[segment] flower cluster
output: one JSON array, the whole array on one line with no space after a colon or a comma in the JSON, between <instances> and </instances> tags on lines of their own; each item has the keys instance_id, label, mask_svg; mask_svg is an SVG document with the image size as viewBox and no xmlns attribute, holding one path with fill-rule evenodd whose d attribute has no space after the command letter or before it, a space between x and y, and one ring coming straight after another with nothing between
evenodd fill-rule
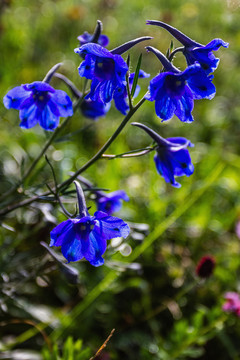
<instances>
[{"instance_id":1,"label":"flower cluster","mask_svg":"<svg viewBox=\"0 0 240 360\"><path fill-rule=\"evenodd\" d=\"M215 39L206 45L201 45L173 27L160 21L148 20L147 25L154 25L164 28L184 46L176 49L167 57L157 49L147 45L146 50L153 53L161 63L163 67L162 71L149 82L149 90L140 102L134 107L131 99L138 95L140 88L137 82L139 78L148 78L150 75L140 69L141 61L140 57L135 73L130 73L129 66L129 61L125 61L122 55L140 42L152 39L146 36L131 40L111 50L106 48L109 42L108 36L102 34L102 24L99 20L93 34L86 32L79 36L79 47L74 50L82 59L78 69L79 75L91 81L89 92L85 95L68 79L63 75L54 73L61 64L54 65L43 80L15 87L6 94L3 100L5 107L19 110L20 126L27 129L39 124L44 130L53 130L58 126L60 117L69 117L73 115L73 108L71 98L63 91L55 89L49 84L53 75L64 81L78 100L74 107L79 109L83 115L94 120L108 112L113 99L116 109L127 116L114 134L92 160L88 162L88 166L98 159L117 136L136 110L147 100L155 102L156 115L164 121L169 120L175 115L183 122L189 123L193 122L192 112L195 100L206 99L211 99L215 96L216 90L212 82L213 78L212 72L216 70L219 60L212 53L221 47L228 47L227 43L220 39ZM51 232L51 241L50 246L61 246L62 253L68 262L80 260L84 258L94 266L98 266L104 263L103 255L107 246L107 240L118 237L126 238L129 233L129 226L119 218L111 216L113 212L120 210L123 201L130 201L123 189L110 193L95 190L95 199L98 209L93 216L89 215L82 190L80 186L76 181L79 210L79 216L73 218L64 208L60 198L56 195L62 208L69 218L54 228ZM154 158L157 171L164 179L168 183L177 188L182 186L175 178L193 175L194 169L188 149L194 146L191 141L184 137L163 138L149 127L139 123L131 123L146 132L154 142L153 148L156 152ZM196 269L198 276L205 278L212 274L216 261L210 256L205 256L200 261ZM226 311L239 311L240 300L235 293L228 293L224 307ZM174 56L180 50L186 59L187 67L182 71L175 67L172 62Z\"/></svg>"},{"instance_id":2,"label":"flower cluster","mask_svg":"<svg viewBox=\"0 0 240 360\"><path fill-rule=\"evenodd\" d=\"M213 54L212 51L218 50L220 46L228 47L229 44L220 39L215 39L205 46L197 43L178 30L169 25L160 21L148 20L147 25L156 25L162 27L168 31L180 42L185 46L176 50L181 51L186 58L188 66L183 72L179 71L161 52L156 49L151 47L147 47L147 51L152 51L158 58L164 67L165 71L161 73L151 80L149 90L149 94L145 97L151 101L155 101L156 114L164 121L172 118L174 114L183 122L192 122L193 118L191 112L193 110L194 100L203 99L212 99L216 92L215 87L212 83L213 75L208 75L217 68L219 61Z\"/></svg>"}]
</instances>

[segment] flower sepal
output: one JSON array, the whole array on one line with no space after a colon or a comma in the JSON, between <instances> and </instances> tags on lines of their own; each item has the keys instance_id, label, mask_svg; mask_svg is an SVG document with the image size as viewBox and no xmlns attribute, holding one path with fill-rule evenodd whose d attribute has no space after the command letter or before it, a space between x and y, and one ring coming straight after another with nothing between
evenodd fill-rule
<instances>
[{"instance_id":1,"label":"flower sepal","mask_svg":"<svg viewBox=\"0 0 240 360\"><path fill-rule=\"evenodd\" d=\"M139 43L143 41L145 41L153 39L154 38L149 36L145 36L143 37L137 38L129 41L109 51L114 55L121 55L132 48L134 46Z\"/></svg>"},{"instance_id":2,"label":"flower sepal","mask_svg":"<svg viewBox=\"0 0 240 360\"><path fill-rule=\"evenodd\" d=\"M44 78L42 82L49 83L50 83L51 80L54 75L54 74L58 69L59 67L63 65L62 63L58 63L52 67L48 72Z\"/></svg>"}]
</instances>

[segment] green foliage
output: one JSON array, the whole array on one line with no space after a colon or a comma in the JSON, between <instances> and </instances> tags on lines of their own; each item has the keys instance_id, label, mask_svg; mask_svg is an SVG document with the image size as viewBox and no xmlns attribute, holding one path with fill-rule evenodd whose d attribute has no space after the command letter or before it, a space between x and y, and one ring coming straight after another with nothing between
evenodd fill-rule
<instances>
[{"instance_id":1,"label":"green foliage","mask_svg":"<svg viewBox=\"0 0 240 360\"><path fill-rule=\"evenodd\" d=\"M63 346L62 352L61 353L57 344L54 344L53 348L49 349L45 348L42 350L43 360L89 360L90 354L91 352L89 348L82 349L82 340L78 340L74 342L72 337L68 337Z\"/></svg>"}]
</instances>

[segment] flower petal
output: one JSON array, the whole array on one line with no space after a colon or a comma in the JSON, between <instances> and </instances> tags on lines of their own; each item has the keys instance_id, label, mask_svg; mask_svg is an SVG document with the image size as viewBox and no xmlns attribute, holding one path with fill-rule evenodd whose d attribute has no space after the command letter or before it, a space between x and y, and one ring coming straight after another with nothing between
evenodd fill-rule
<instances>
[{"instance_id":1,"label":"flower petal","mask_svg":"<svg viewBox=\"0 0 240 360\"><path fill-rule=\"evenodd\" d=\"M79 54L82 55L90 54L93 55L100 57L114 58L113 57L113 55L106 49L100 45L93 43L87 43L78 48L75 49L74 52Z\"/></svg>"},{"instance_id":2,"label":"flower petal","mask_svg":"<svg viewBox=\"0 0 240 360\"><path fill-rule=\"evenodd\" d=\"M191 159L189 153L187 149L183 149L176 152L171 152L171 156L169 157L169 161L170 161L174 170L174 175L177 176L181 176L185 175L188 176L192 175L194 171L194 167L192 163L191 164Z\"/></svg>"},{"instance_id":3,"label":"flower petal","mask_svg":"<svg viewBox=\"0 0 240 360\"><path fill-rule=\"evenodd\" d=\"M188 85L191 90L193 94L194 99L201 99L205 98L207 99L211 99L214 97L216 93L216 89L214 85L204 71L200 68L198 72L192 75L187 81Z\"/></svg>"},{"instance_id":4,"label":"flower petal","mask_svg":"<svg viewBox=\"0 0 240 360\"><path fill-rule=\"evenodd\" d=\"M68 262L81 260L83 257L82 249L82 245L80 241L78 239L74 238L68 238L63 244L61 249L62 251L63 256L68 260ZM73 231L72 235L74 233Z\"/></svg>"},{"instance_id":5,"label":"flower petal","mask_svg":"<svg viewBox=\"0 0 240 360\"><path fill-rule=\"evenodd\" d=\"M85 77L88 79L93 79L94 73L95 63L95 59L93 59L91 55L87 54L84 61L80 64L79 69L78 67L79 74L81 77Z\"/></svg>"},{"instance_id":6,"label":"flower petal","mask_svg":"<svg viewBox=\"0 0 240 360\"><path fill-rule=\"evenodd\" d=\"M100 84L98 88L98 95L101 100L103 103L107 103L111 101L112 99L114 90L115 90L112 82L110 81L105 81L101 83Z\"/></svg>"},{"instance_id":7,"label":"flower petal","mask_svg":"<svg viewBox=\"0 0 240 360\"><path fill-rule=\"evenodd\" d=\"M89 240L89 244L90 244L88 252L84 254L85 258L94 266L99 266L103 264L104 263L104 259L100 256L106 251L107 244L106 239L101 236L99 236L94 230L90 233Z\"/></svg>"},{"instance_id":8,"label":"flower petal","mask_svg":"<svg viewBox=\"0 0 240 360\"><path fill-rule=\"evenodd\" d=\"M4 106L8 109L12 108L16 109L20 109L21 104L30 96L31 96L31 93L23 88L23 86L19 86L12 89L4 96L3 100Z\"/></svg>"},{"instance_id":9,"label":"flower petal","mask_svg":"<svg viewBox=\"0 0 240 360\"><path fill-rule=\"evenodd\" d=\"M124 115L126 115L129 108L128 104L126 100L125 91L125 89L119 87L119 88L116 89L113 96L114 102L117 109L119 111Z\"/></svg>"},{"instance_id":10,"label":"flower petal","mask_svg":"<svg viewBox=\"0 0 240 360\"><path fill-rule=\"evenodd\" d=\"M171 73L165 72L167 73L161 73L155 77L150 81L149 89L150 95L147 95L146 98L151 101L153 101L156 99L158 92L162 90L164 86L165 77Z\"/></svg>"},{"instance_id":11,"label":"flower petal","mask_svg":"<svg viewBox=\"0 0 240 360\"><path fill-rule=\"evenodd\" d=\"M74 224L73 220L67 219L69 220L64 221L55 227L50 233L51 239L50 246L62 246L63 243L66 239L67 238L75 239Z\"/></svg>"},{"instance_id":12,"label":"flower petal","mask_svg":"<svg viewBox=\"0 0 240 360\"><path fill-rule=\"evenodd\" d=\"M60 90L56 90L54 94L51 96L51 100L58 105L57 106L60 117L65 117L72 116L73 115L72 102L69 96L64 91Z\"/></svg>"},{"instance_id":13,"label":"flower petal","mask_svg":"<svg viewBox=\"0 0 240 360\"><path fill-rule=\"evenodd\" d=\"M81 104L80 107L82 114L86 117L96 120L98 117L105 116L106 114L109 110L111 106L111 104L110 102L106 104L103 103L98 101L94 101L90 99L86 100L87 99L84 99Z\"/></svg>"},{"instance_id":14,"label":"flower petal","mask_svg":"<svg viewBox=\"0 0 240 360\"><path fill-rule=\"evenodd\" d=\"M109 40L108 36L107 36L103 34L101 34L98 40L99 45L103 46L101 47L105 47L109 44Z\"/></svg>"},{"instance_id":15,"label":"flower petal","mask_svg":"<svg viewBox=\"0 0 240 360\"><path fill-rule=\"evenodd\" d=\"M27 108L22 109L19 113L19 117L21 121L20 123L20 127L23 128L28 129L34 127L38 122L41 116L41 114L35 104L33 104L33 105Z\"/></svg>"},{"instance_id":16,"label":"flower petal","mask_svg":"<svg viewBox=\"0 0 240 360\"><path fill-rule=\"evenodd\" d=\"M175 181L174 175L174 171L170 162L169 162L167 157L163 157L161 156L157 153L156 155L155 153L154 159L158 173L162 176L167 183L171 183L171 185L178 188L181 187L181 184Z\"/></svg>"},{"instance_id":17,"label":"flower petal","mask_svg":"<svg viewBox=\"0 0 240 360\"><path fill-rule=\"evenodd\" d=\"M52 111L50 107L47 105L46 105L41 113L41 116L39 122L41 127L45 129L46 130L53 130L58 126L59 120L59 116L55 115Z\"/></svg>"},{"instance_id":18,"label":"flower petal","mask_svg":"<svg viewBox=\"0 0 240 360\"><path fill-rule=\"evenodd\" d=\"M215 38L217 39L214 39L205 46L202 47L203 50L207 49L211 51L216 51L222 46L226 48L228 48L229 44L230 43L225 42L221 39L219 38Z\"/></svg>"},{"instance_id":19,"label":"flower petal","mask_svg":"<svg viewBox=\"0 0 240 360\"><path fill-rule=\"evenodd\" d=\"M172 118L174 114L176 106L174 101L163 91L159 91L158 95L155 101L155 109L157 116L159 116L164 122L164 120L168 120Z\"/></svg>"},{"instance_id":20,"label":"flower petal","mask_svg":"<svg viewBox=\"0 0 240 360\"><path fill-rule=\"evenodd\" d=\"M186 85L185 88L185 92L183 96L179 99L175 101L176 108L175 111L176 116L183 122L189 123L194 121L191 112L193 109L193 104L194 104L193 100L193 96L191 91Z\"/></svg>"},{"instance_id":21,"label":"flower petal","mask_svg":"<svg viewBox=\"0 0 240 360\"><path fill-rule=\"evenodd\" d=\"M49 92L54 93L55 91L56 90L47 83L40 81L35 81L35 82L28 84L22 85L25 90L30 91L38 91Z\"/></svg>"},{"instance_id":22,"label":"flower petal","mask_svg":"<svg viewBox=\"0 0 240 360\"><path fill-rule=\"evenodd\" d=\"M103 212L99 211L95 212L94 216L97 221L95 226L93 232L99 236L102 236L104 239L109 240L116 237L122 237L126 238L129 234L130 230L128 225L121 219L116 217L109 216L109 215Z\"/></svg>"},{"instance_id":23,"label":"flower petal","mask_svg":"<svg viewBox=\"0 0 240 360\"><path fill-rule=\"evenodd\" d=\"M97 199L98 210L99 210L108 214L109 215L110 215L114 212L116 212L120 210L122 206L122 200L127 201L129 201L129 198L126 193L122 190L120 190L104 195L101 197Z\"/></svg>"}]
</instances>

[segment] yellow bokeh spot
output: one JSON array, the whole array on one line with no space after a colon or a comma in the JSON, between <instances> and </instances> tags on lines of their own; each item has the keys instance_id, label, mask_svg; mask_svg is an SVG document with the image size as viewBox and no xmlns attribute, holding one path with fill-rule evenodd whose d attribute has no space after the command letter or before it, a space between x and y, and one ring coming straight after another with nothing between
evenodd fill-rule
<instances>
[{"instance_id":1,"label":"yellow bokeh spot","mask_svg":"<svg viewBox=\"0 0 240 360\"><path fill-rule=\"evenodd\" d=\"M197 16L199 12L199 10L197 6L194 4L189 2L182 5L181 10L182 15L183 15L188 18L193 18Z\"/></svg>"}]
</instances>

